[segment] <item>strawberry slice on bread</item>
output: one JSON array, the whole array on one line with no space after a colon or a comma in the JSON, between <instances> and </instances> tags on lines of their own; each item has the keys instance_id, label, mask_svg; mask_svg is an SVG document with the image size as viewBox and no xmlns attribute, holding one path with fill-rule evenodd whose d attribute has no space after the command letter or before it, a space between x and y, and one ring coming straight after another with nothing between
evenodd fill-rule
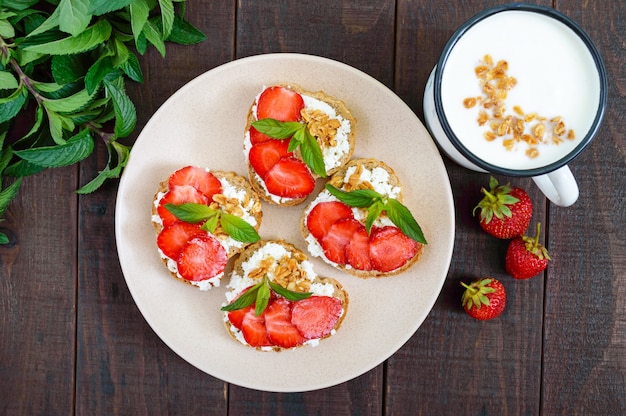
<instances>
[{"instance_id":1,"label":"strawberry slice on bread","mask_svg":"<svg viewBox=\"0 0 626 416\"><path fill-rule=\"evenodd\" d=\"M315 346L322 340L336 333L345 318L349 301L348 294L337 280L317 275L305 254L293 245L282 240L262 240L247 247L235 261L222 310L227 331L233 338L246 346L263 351L278 351L310 345Z\"/></svg>"},{"instance_id":2,"label":"strawberry slice on bread","mask_svg":"<svg viewBox=\"0 0 626 416\"><path fill-rule=\"evenodd\" d=\"M391 167L379 160L370 159L353 159L331 177L325 188L308 206L301 217L301 231L311 255L319 257L329 264L338 269L362 278L392 276L405 271L418 261L427 242L419 225L408 208L402 204L403 195L401 182Z\"/></svg>"},{"instance_id":3,"label":"strawberry slice on bread","mask_svg":"<svg viewBox=\"0 0 626 416\"><path fill-rule=\"evenodd\" d=\"M247 180L233 172L215 171L194 166L185 166L175 171L164 181L160 183L152 204L152 224L156 233L156 243L159 254L170 275L181 281L205 290L219 285L229 259L240 252L248 245L260 239L257 232L261 224L262 214L260 199Z\"/></svg>"},{"instance_id":4,"label":"strawberry slice on bread","mask_svg":"<svg viewBox=\"0 0 626 416\"><path fill-rule=\"evenodd\" d=\"M248 113L244 136L244 152L248 165L248 171L251 184L264 200L277 205L296 205L303 202L313 191L316 179L333 174L349 160L355 148L356 121L343 102L321 92L310 92L296 85L273 85L263 89L251 106Z\"/></svg>"}]
</instances>

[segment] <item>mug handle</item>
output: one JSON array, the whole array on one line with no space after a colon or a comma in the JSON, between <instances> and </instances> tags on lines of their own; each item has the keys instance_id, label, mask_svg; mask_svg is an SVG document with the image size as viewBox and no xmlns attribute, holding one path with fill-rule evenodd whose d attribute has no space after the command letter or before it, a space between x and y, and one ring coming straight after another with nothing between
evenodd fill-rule
<instances>
[{"instance_id":1,"label":"mug handle","mask_svg":"<svg viewBox=\"0 0 626 416\"><path fill-rule=\"evenodd\" d=\"M572 205L578 199L579 193L579 189L576 181L571 171L567 165L565 165L558 169L549 173L533 177L533 180L548 199L557 205L565 207Z\"/></svg>"}]
</instances>

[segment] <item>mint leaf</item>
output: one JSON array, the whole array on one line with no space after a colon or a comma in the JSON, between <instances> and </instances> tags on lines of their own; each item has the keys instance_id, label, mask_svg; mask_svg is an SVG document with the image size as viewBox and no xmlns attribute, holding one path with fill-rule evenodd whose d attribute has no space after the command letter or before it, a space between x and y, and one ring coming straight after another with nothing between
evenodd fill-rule
<instances>
[{"instance_id":1,"label":"mint leaf","mask_svg":"<svg viewBox=\"0 0 626 416\"><path fill-rule=\"evenodd\" d=\"M81 110L88 106L92 99L92 95L85 89L84 89L68 97L53 100L51 99L47 99L43 101L43 106L48 110L60 113L67 113L76 112Z\"/></svg>"},{"instance_id":2,"label":"mint leaf","mask_svg":"<svg viewBox=\"0 0 626 416\"><path fill-rule=\"evenodd\" d=\"M303 124L296 122L282 122L271 118L267 118L252 122L252 126L261 133L276 139L286 139L292 137L295 133L303 128Z\"/></svg>"},{"instance_id":3,"label":"mint leaf","mask_svg":"<svg viewBox=\"0 0 626 416\"><path fill-rule=\"evenodd\" d=\"M223 212L221 215L220 224L225 232L236 241L250 243L255 242L260 240L260 237L254 227L241 218L234 215Z\"/></svg>"},{"instance_id":4,"label":"mint leaf","mask_svg":"<svg viewBox=\"0 0 626 416\"><path fill-rule=\"evenodd\" d=\"M371 231L371 229L375 221L381 214L384 211L385 207L384 203L381 201L377 201L367 208L367 213L365 225L368 235Z\"/></svg>"},{"instance_id":5,"label":"mint leaf","mask_svg":"<svg viewBox=\"0 0 626 416\"><path fill-rule=\"evenodd\" d=\"M166 55L165 44L162 35L159 31L157 26L150 20L147 21L141 34L144 34L146 39L155 47L162 57Z\"/></svg>"},{"instance_id":6,"label":"mint leaf","mask_svg":"<svg viewBox=\"0 0 626 416\"><path fill-rule=\"evenodd\" d=\"M375 202L382 199L382 195L375 191L366 189L355 190L348 192L339 189L328 183L325 188L334 196L342 202L352 207L366 208L370 206Z\"/></svg>"},{"instance_id":7,"label":"mint leaf","mask_svg":"<svg viewBox=\"0 0 626 416\"><path fill-rule=\"evenodd\" d=\"M86 29L91 19L91 14L89 14L89 0L61 0L58 5L59 11L59 29L64 32L71 34L73 36L77 36Z\"/></svg>"},{"instance_id":8,"label":"mint leaf","mask_svg":"<svg viewBox=\"0 0 626 416\"><path fill-rule=\"evenodd\" d=\"M256 297L255 308L255 315L260 316L266 308L269 302L271 294L270 288L267 283L269 279L265 275L262 282L263 284L258 288Z\"/></svg>"},{"instance_id":9,"label":"mint leaf","mask_svg":"<svg viewBox=\"0 0 626 416\"><path fill-rule=\"evenodd\" d=\"M117 80L113 81L104 80L104 85L107 92L112 97L115 113L115 133L118 138L126 137L134 130L137 120L136 110L132 101L125 92L123 80L120 76Z\"/></svg>"},{"instance_id":10,"label":"mint leaf","mask_svg":"<svg viewBox=\"0 0 626 416\"><path fill-rule=\"evenodd\" d=\"M291 301L296 301L300 300L305 299L311 296L313 294L310 292L295 292L285 288L273 282L268 280L268 282L272 290L276 293Z\"/></svg>"},{"instance_id":11,"label":"mint leaf","mask_svg":"<svg viewBox=\"0 0 626 416\"><path fill-rule=\"evenodd\" d=\"M8 39L15 37L15 31L12 24L7 20L5 19L0 19L0 34L3 38Z\"/></svg>"},{"instance_id":12,"label":"mint leaf","mask_svg":"<svg viewBox=\"0 0 626 416\"><path fill-rule=\"evenodd\" d=\"M300 151L304 162L308 166L319 176L323 178L326 177L326 169L321 149L317 140L313 137L305 125L305 128L296 133L294 136L300 144ZM302 139L299 138L302 131Z\"/></svg>"},{"instance_id":13,"label":"mint leaf","mask_svg":"<svg viewBox=\"0 0 626 416\"><path fill-rule=\"evenodd\" d=\"M0 89L8 89L12 90L18 88L18 82L14 75L11 73L7 71L0 71Z\"/></svg>"},{"instance_id":14,"label":"mint leaf","mask_svg":"<svg viewBox=\"0 0 626 416\"><path fill-rule=\"evenodd\" d=\"M89 27L84 31L76 36L67 37L62 39L40 44L41 43L29 44L23 47L25 51L36 52L44 54L57 55L71 54L84 52L95 48L110 38L112 28L108 20L98 20L94 25Z\"/></svg>"},{"instance_id":15,"label":"mint leaf","mask_svg":"<svg viewBox=\"0 0 626 416\"><path fill-rule=\"evenodd\" d=\"M411 213L408 208L395 199L390 198L387 202L386 207L386 211L389 218L405 235L419 243L427 244L426 240L421 229L421 228Z\"/></svg>"},{"instance_id":16,"label":"mint leaf","mask_svg":"<svg viewBox=\"0 0 626 416\"><path fill-rule=\"evenodd\" d=\"M122 9L130 4L136 0L91 0L89 13L98 16L118 10Z\"/></svg>"},{"instance_id":17,"label":"mint leaf","mask_svg":"<svg viewBox=\"0 0 626 416\"><path fill-rule=\"evenodd\" d=\"M64 145L38 147L22 150L15 150L14 154L24 160L42 167L49 168L67 166L79 162L91 154L94 144L89 130L85 129L80 132L71 138Z\"/></svg>"},{"instance_id":18,"label":"mint leaf","mask_svg":"<svg viewBox=\"0 0 626 416\"><path fill-rule=\"evenodd\" d=\"M16 196L21 184L21 178L18 178L12 183L0 192L0 215L3 215L7 208L9 204Z\"/></svg>"},{"instance_id":19,"label":"mint leaf","mask_svg":"<svg viewBox=\"0 0 626 416\"><path fill-rule=\"evenodd\" d=\"M222 307L221 310L226 312L233 311L245 308L255 303L257 297L257 293L260 287L266 283L263 281L261 281L244 292L235 300L229 304Z\"/></svg>"},{"instance_id":20,"label":"mint leaf","mask_svg":"<svg viewBox=\"0 0 626 416\"><path fill-rule=\"evenodd\" d=\"M205 221L210 218L217 215L217 211L204 204L192 203L174 204L168 203L163 206L179 219L189 223L197 223Z\"/></svg>"},{"instance_id":21,"label":"mint leaf","mask_svg":"<svg viewBox=\"0 0 626 416\"><path fill-rule=\"evenodd\" d=\"M146 0L134 0L129 7L130 13L131 29L136 42L138 38L142 32L145 25L148 20L150 10L150 6Z\"/></svg>"},{"instance_id":22,"label":"mint leaf","mask_svg":"<svg viewBox=\"0 0 626 416\"><path fill-rule=\"evenodd\" d=\"M183 45L187 45L196 44L205 40L207 36L191 24L178 16L175 16L171 33L167 38L168 41Z\"/></svg>"},{"instance_id":23,"label":"mint leaf","mask_svg":"<svg viewBox=\"0 0 626 416\"><path fill-rule=\"evenodd\" d=\"M162 39L167 39L172 31L175 14L174 11L174 6L172 0L158 0L161 12L162 34Z\"/></svg>"},{"instance_id":24,"label":"mint leaf","mask_svg":"<svg viewBox=\"0 0 626 416\"><path fill-rule=\"evenodd\" d=\"M88 70L86 74L84 79L85 85L87 92L91 94L96 90L98 86L106 76L110 73L114 71L113 65L110 56L103 56L98 59Z\"/></svg>"},{"instance_id":25,"label":"mint leaf","mask_svg":"<svg viewBox=\"0 0 626 416\"><path fill-rule=\"evenodd\" d=\"M0 123L6 122L16 116L20 111L23 107L26 101L28 93L25 88L19 88L12 93L9 97L0 100Z\"/></svg>"},{"instance_id":26,"label":"mint leaf","mask_svg":"<svg viewBox=\"0 0 626 416\"><path fill-rule=\"evenodd\" d=\"M51 62L51 68L54 81L58 84L68 84L77 81L85 75L85 69L83 63L83 56L79 54L70 54L68 55L53 55Z\"/></svg>"},{"instance_id":27,"label":"mint leaf","mask_svg":"<svg viewBox=\"0 0 626 416\"><path fill-rule=\"evenodd\" d=\"M120 69L131 79L136 82L143 83L143 74L138 60L135 54L131 52L129 52L128 59L124 63L120 65Z\"/></svg>"},{"instance_id":28,"label":"mint leaf","mask_svg":"<svg viewBox=\"0 0 626 416\"><path fill-rule=\"evenodd\" d=\"M59 25L60 12L60 8L57 7L48 18L35 29L28 33L27 38L36 36L47 31L58 27Z\"/></svg>"}]
</instances>

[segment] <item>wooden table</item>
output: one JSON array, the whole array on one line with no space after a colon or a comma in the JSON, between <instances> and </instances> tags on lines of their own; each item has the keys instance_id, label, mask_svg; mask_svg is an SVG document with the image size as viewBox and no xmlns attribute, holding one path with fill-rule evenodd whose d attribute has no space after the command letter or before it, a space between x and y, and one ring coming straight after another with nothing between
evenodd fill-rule
<instances>
[{"instance_id":1,"label":"wooden table","mask_svg":"<svg viewBox=\"0 0 626 416\"><path fill-rule=\"evenodd\" d=\"M116 254L114 216L117 182L111 182L94 194L78 197L73 191L92 177L106 162L103 149L81 165L47 171L25 180L19 196L10 207L1 226L11 237L11 244L0 248L0 414L15 415L40 414L79 415L139 414L268 415L340 414L509 415L626 415L626 260L625 225L626 157L625 153L626 109L625 47L626 43L626 5L620 0L593 2L574 0L565 2L536 1L557 8L580 23L595 41L606 63L609 80L609 103L603 127L588 149L570 165L582 190L578 203L565 209L548 203L530 179L498 178L527 188L536 206L533 221L543 223L546 244L555 259L544 274L524 282L507 277L502 260L507 244L483 234L471 213L489 176L464 170L445 158L455 200L456 232L453 259L442 291L430 315L411 339L387 361L352 381L321 390L303 393L267 393L230 385L195 368L173 353L146 323L128 291ZM165 61L152 49L142 60L145 84L128 86L140 116L136 132L126 143L131 144L152 114L175 91L197 75L236 58L271 52L297 52L329 57L365 71L396 92L423 121L422 98L426 80L449 36L462 22L484 8L500 3L495 1L448 2L419 0L288 1L187 1L187 18L207 35L207 40L195 46L168 46ZM502 278L509 287L508 308L499 319L483 323L466 317L460 307L461 282L484 274Z\"/></svg>"}]
</instances>

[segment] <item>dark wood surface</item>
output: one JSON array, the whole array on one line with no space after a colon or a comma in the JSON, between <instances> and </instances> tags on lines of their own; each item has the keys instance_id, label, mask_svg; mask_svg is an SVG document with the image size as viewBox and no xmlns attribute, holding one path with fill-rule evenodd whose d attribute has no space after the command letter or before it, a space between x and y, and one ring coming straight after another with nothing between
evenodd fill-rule
<instances>
[{"instance_id":1,"label":"dark wood surface","mask_svg":"<svg viewBox=\"0 0 626 416\"><path fill-rule=\"evenodd\" d=\"M597 1L537 1L558 9L579 22L597 44L606 64L609 80L609 103L603 127L588 149L570 165L582 192L575 205L564 209L547 202L530 179L498 178L526 188L536 205L532 221L544 224L545 243L555 258L545 273L528 281L515 281L506 275L502 261L507 244L483 234L470 213L488 176L463 169L445 158L455 201L456 231L453 259L442 292L429 316L412 338L387 361L358 378L333 387L305 393L267 393L229 385L195 368L173 353L147 325L128 291L117 258L114 230L116 180L94 194L78 197L73 191L88 180L106 163L102 150L78 166L48 171L27 179L0 227L12 237L9 245L0 247L0 414L114 415L168 414L237 415L536 415L626 415L626 202L626 58L626 4L617 0ZM193 46L168 45L165 61L152 50L141 60L146 83L127 87L138 109L138 131L127 141L129 145L154 112L175 91L197 75L234 59L269 52L298 52L328 57L361 69L395 91L423 121L422 98L426 80L449 36L461 23L485 7L501 3L494 1L361 0L325 1L188 0L186 17L207 35L207 41ZM461 281L485 275L501 278L509 289L508 307L500 318L481 323L465 316L460 307Z\"/></svg>"}]
</instances>

